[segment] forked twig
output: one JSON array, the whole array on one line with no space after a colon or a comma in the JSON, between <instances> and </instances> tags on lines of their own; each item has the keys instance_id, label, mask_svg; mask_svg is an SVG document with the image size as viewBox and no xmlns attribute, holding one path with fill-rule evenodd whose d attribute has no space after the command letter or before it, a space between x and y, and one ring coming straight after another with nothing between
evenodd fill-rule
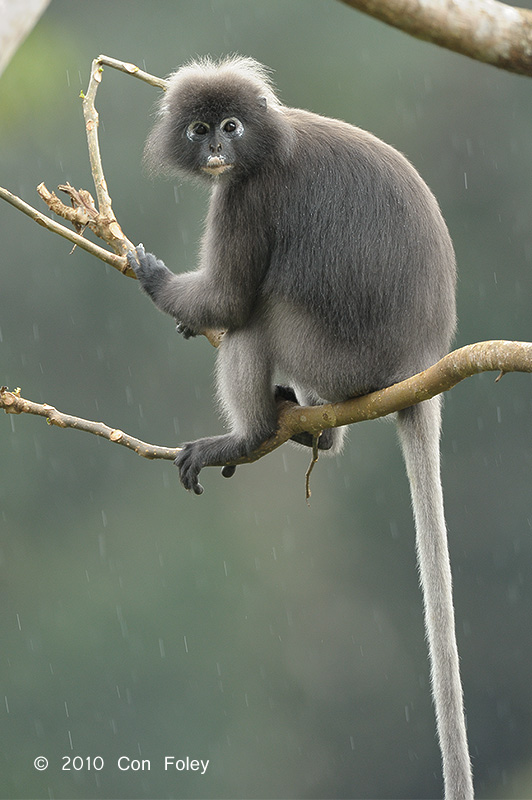
<instances>
[{"instance_id":1,"label":"forked twig","mask_svg":"<svg viewBox=\"0 0 532 800\"><path fill-rule=\"evenodd\" d=\"M166 80L146 72L133 64L101 55L92 61L89 83L86 94L82 94L84 116L90 164L97 198L96 204L89 191L82 189L78 190L69 185L58 187L68 193L71 199L71 206L64 203L42 183L37 187L38 194L54 213L74 225L75 232L46 216L7 190L0 187L0 197L19 209L47 229L62 236L113 267L129 277L136 278L134 271L129 267L125 254L136 247L123 232L114 212L103 169L98 138L99 116L95 106L96 93L102 80L103 67L108 66L139 79L155 87L165 90L168 84ZM111 252L85 239L80 233L87 227L111 248ZM213 346L219 346L224 331L208 330L202 332Z\"/></svg>"},{"instance_id":2,"label":"forked twig","mask_svg":"<svg viewBox=\"0 0 532 800\"><path fill-rule=\"evenodd\" d=\"M21 199L4 188L0 186L0 197L35 221L44 228L63 237L116 269L122 271L125 259L113 253L86 239L82 236L45 215ZM38 190L45 185L40 184Z\"/></svg>"}]
</instances>

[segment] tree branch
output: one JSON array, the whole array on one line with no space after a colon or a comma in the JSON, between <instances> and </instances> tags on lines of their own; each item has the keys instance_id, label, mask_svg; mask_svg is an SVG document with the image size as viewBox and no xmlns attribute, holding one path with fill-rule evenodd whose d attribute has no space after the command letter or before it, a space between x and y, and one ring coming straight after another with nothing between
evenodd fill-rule
<instances>
[{"instance_id":1,"label":"tree branch","mask_svg":"<svg viewBox=\"0 0 532 800\"><path fill-rule=\"evenodd\" d=\"M452 352L426 370L390 387L340 403L303 407L287 401L280 402L279 426L275 435L260 445L253 453L237 462L241 464L254 462L277 448L297 433L304 431L316 435L324 429L382 417L428 399L450 389L463 379L482 372L497 370L500 377L507 372L532 372L532 343L497 340L472 344ZM174 460L180 448L148 444L118 429L112 428L100 422L94 422L60 412L51 405L35 403L20 397L20 389L12 392L3 386L0 390L0 406L6 413L19 414L24 413L45 417L49 424L88 432L122 445L146 458Z\"/></svg>"},{"instance_id":2,"label":"tree branch","mask_svg":"<svg viewBox=\"0 0 532 800\"><path fill-rule=\"evenodd\" d=\"M345 4L376 18L417 38L428 41L474 59L521 75L532 76L532 11L492 0L342 0Z\"/></svg>"},{"instance_id":3,"label":"tree branch","mask_svg":"<svg viewBox=\"0 0 532 800\"><path fill-rule=\"evenodd\" d=\"M97 90L102 80L103 64L119 70L165 90L168 82L143 71L134 65L101 55L92 61L89 84L86 95L82 95L83 101L83 109L91 170L98 200L99 215L99 222L103 225L102 236L115 251L123 256L129 251L134 249L134 245L122 232L112 208L112 203L105 180L101 158L98 138L99 116L95 104ZM78 199L72 198L75 204ZM97 235L102 235L96 231Z\"/></svg>"},{"instance_id":4,"label":"tree branch","mask_svg":"<svg viewBox=\"0 0 532 800\"><path fill-rule=\"evenodd\" d=\"M105 262L117 269L121 271L124 265L125 259L116 255L93 243L77 233L58 223L40 212L17 196L13 194L3 187L0 187L0 197L35 221L41 226L50 231L56 233ZM39 188L46 189L42 183Z\"/></svg>"},{"instance_id":5,"label":"tree branch","mask_svg":"<svg viewBox=\"0 0 532 800\"><path fill-rule=\"evenodd\" d=\"M119 430L108 426L101 422L95 422L60 412L52 406L47 404L39 404L21 397L19 388L12 393L3 386L0 390L0 406L9 414L19 414L23 413L45 417L49 425L53 425L63 428L71 428L91 433L128 448L147 459L174 459L181 448L162 447L148 444Z\"/></svg>"},{"instance_id":6,"label":"tree branch","mask_svg":"<svg viewBox=\"0 0 532 800\"><path fill-rule=\"evenodd\" d=\"M96 92L102 80L103 66L109 66L158 88L166 89L168 81L139 69L136 65L102 55L92 61L89 84L86 95L82 93L83 108L90 164L98 202L98 208L89 192L83 189L78 190L68 184L58 188L70 196L71 206L65 204L41 182L37 188L39 195L53 212L74 225L76 233L47 217L6 189L0 187L0 197L27 215L45 228L62 236L118 270L123 274L136 279L134 271L129 267L125 254L136 247L123 232L112 209L112 203L104 175L98 139L99 116L95 106ZM114 254L85 239L80 233L87 227L110 246ZM214 347L218 347L225 331L205 329L202 333Z\"/></svg>"}]
</instances>

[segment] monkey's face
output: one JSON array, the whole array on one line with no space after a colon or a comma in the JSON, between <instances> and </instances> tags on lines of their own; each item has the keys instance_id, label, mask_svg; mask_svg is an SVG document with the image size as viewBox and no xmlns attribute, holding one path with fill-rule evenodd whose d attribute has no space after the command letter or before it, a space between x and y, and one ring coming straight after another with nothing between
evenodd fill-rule
<instances>
[{"instance_id":1,"label":"monkey's face","mask_svg":"<svg viewBox=\"0 0 532 800\"><path fill-rule=\"evenodd\" d=\"M189 156L193 156L196 170L200 170L205 174L215 177L232 170L239 165L238 143L246 134L245 124L237 116L229 116L220 120L208 119L195 119L186 127L186 137L192 147L188 146Z\"/></svg>"},{"instance_id":2,"label":"monkey's face","mask_svg":"<svg viewBox=\"0 0 532 800\"><path fill-rule=\"evenodd\" d=\"M169 146L169 161L182 171L198 176L235 181L256 172L265 158L264 133L268 128L269 110L264 99L242 89L215 87L209 85L207 91L200 92L196 89L192 97L175 96L168 99L173 105L174 115L172 120L172 105L168 117L171 127Z\"/></svg>"},{"instance_id":3,"label":"monkey's face","mask_svg":"<svg viewBox=\"0 0 532 800\"><path fill-rule=\"evenodd\" d=\"M281 105L272 90L263 68L251 59L233 57L217 65L207 59L181 68L169 78L168 88L160 103L160 115L147 141L145 149L145 164L152 172L195 176L210 180L233 182L253 178L281 163L290 150L294 133Z\"/></svg>"},{"instance_id":4,"label":"monkey's face","mask_svg":"<svg viewBox=\"0 0 532 800\"><path fill-rule=\"evenodd\" d=\"M265 93L269 88L258 86L238 76L191 76L187 73L181 79L178 71L161 106L161 115L146 143L145 156L146 164L155 172L178 173L225 181L233 181L247 178L268 167L271 160L279 150L279 143L285 137L283 119L275 100L269 105Z\"/></svg>"}]
</instances>

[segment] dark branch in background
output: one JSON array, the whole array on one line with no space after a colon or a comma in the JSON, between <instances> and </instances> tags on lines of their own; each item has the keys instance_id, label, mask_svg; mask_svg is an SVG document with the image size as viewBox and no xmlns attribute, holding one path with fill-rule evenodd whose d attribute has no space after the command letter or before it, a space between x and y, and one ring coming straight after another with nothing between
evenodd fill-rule
<instances>
[{"instance_id":1,"label":"dark branch in background","mask_svg":"<svg viewBox=\"0 0 532 800\"><path fill-rule=\"evenodd\" d=\"M482 372L497 370L500 377L507 372L532 372L532 342L488 341L466 346L449 354L428 369L390 387L344 402L319 406L305 407L285 401L280 404L279 426L276 435L265 442L251 455L238 461L239 465L253 462L276 449L296 433L307 431L316 435L323 429L378 418L423 401L452 388L463 379ZM20 414L25 413L46 417L49 424L86 431L127 447L145 458L174 460L180 448L163 447L146 443L119 430L98 422L89 421L60 412L51 405L34 403L21 397L20 390L13 392L4 387L0 391L0 407L8 413Z\"/></svg>"},{"instance_id":2,"label":"dark branch in background","mask_svg":"<svg viewBox=\"0 0 532 800\"><path fill-rule=\"evenodd\" d=\"M14 54L35 25L51 0L17 0L17 2L1 2L0 48L0 73L1 75Z\"/></svg>"},{"instance_id":3,"label":"dark branch in background","mask_svg":"<svg viewBox=\"0 0 532 800\"><path fill-rule=\"evenodd\" d=\"M496 0L453 0L346 0L342 0L345 4L376 18L415 37L438 45L474 59L521 75L532 76L532 11L507 5Z\"/></svg>"}]
</instances>

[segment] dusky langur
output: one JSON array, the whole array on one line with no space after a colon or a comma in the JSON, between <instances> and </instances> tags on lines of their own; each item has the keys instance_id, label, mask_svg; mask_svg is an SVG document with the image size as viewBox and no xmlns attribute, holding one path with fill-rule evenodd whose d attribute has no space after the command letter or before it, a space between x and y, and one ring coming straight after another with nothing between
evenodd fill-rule
<instances>
[{"instance_id":1,"label":"dusky langur","mask_svg":"<svg viewBox=\"0 0 532 800\"><path fill-rule=\"evenodd\" d=\"M147 142L145 157L151 171L202 178L211 184L212 190L197 270L175 274L141 246L127 257L143 288L159 309L171 315L186 338L208 329L226 329L217 357L217 392L229 424L229 433L186 443L176 460L183 486L200 495L199 472L206 465L225 465L225 475L234 474L234 461L250 453L277 430L278 398L289 398L304 405L343 400L391 385L428 367L449 351L455 327L455 259L450 236L435 198L415 169L403 155L371 134L349 124L281 104L263 67L251 58L233 57L217 62L206 59L183 66L172 75L159 107L159 116ZM417 536L417 551L425 609L433 691L447 800L471 800L473 793L454 625L451 578L440 476L440 397L398 412L397 421L411 489ZM324 430L319 447L338 453L345 429ZM311 436L299 435L300 443L311 444ZM274 385L279 375L289 386Z\"/></svg>"}]
</instances>

